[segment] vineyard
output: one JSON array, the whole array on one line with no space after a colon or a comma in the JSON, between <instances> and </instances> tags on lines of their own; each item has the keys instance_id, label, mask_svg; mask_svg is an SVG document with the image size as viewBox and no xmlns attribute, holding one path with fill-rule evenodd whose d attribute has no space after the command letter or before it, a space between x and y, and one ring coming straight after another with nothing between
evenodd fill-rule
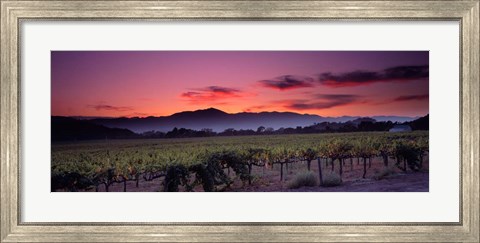
<instances>
[{"instance_id":1,"label":"vineyard","mask_svg":"<svg viewBox=\"0 0 480 243\"><path fill-rule=\"evenodd\" d=\"M326 176L333 173L341 179L347 171L360 170L359 179L371 178L379 175L372 172L372 161L380 161L382 167L411 172L421 171L428 156L428 131L418 131L414 132L391 133L383 132L279 135L162 139L100 140L93 141L56 143L52 144L51 191L110 191L111 187L120 185L125 192L140 187L143 182L156 185L156 191L228 191L235 183L244 186L255 184L258 178L267 173L274 176L278 183L285 183L288 172L295 168L315 173L319 186L328 186Z\"/></svg>"}]
</instances>

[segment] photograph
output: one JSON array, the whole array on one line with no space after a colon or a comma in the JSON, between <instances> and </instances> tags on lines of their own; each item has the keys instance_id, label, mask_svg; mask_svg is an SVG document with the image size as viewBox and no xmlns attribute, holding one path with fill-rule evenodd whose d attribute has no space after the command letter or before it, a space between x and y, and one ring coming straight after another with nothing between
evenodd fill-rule
<instances>
[{"instance_id":1,"label":"photograph","mask_svg":"<svg viewBox=\"0 0 480 243\"><path fill-rule=\"evenodd\" d=\"M38 1L0 0L0 121L0 242L480 242L480 119L480 0L449 0L321 1L317 0L253 1L177 1L69 1L47 0Z\"/></svg>"},{"instance_id":2,"label":"photograph","mask_svg":"<svg viewBox=\"0 0 480 243\"><path fill-rule=\"evenodd\" d=\"M374 51L323 51L317 50L295 51L244 51L232 50L210 51L159 50L139 51L78 51L52 50L50 67L51 79L51 192L346 192L429 192L429 51L382 50Z\"/></svg>"}]
</instances>

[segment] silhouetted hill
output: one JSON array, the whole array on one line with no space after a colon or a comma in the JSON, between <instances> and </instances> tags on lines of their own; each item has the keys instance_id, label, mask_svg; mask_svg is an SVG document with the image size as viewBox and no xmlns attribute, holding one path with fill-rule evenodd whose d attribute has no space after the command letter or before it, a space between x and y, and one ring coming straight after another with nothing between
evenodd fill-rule
<instances>
[{"instance_id":1,"label":"silhouetted hill","mask_svg":"<svg viewBox=\"0 0 480 243\"><path fill-rule=\"evenodd\" d=\"M95 124L89 121L83 120L79 120L72 118L66 117L62 117L53 116L51 119L51 140L54 141L82 140L101 139L111 139L134 138L139 136L128 129L113 128L109 128L102 125Z\"/></svg>"},{"instance_id":2,"label":"silhouetted hill","mask_svg":"<svg viewBox=\"0 0 480 243\"><path fill-rule=\"evenodd\" d=\"M411 130L429 130L429 115L426 115L426 116L419 118L410 122L406 122L406 124L411 125L409 126L413 129Z\"/></svg>"},{"instance_id":3,"label":"silhouetted hill","mask_svg":"<svg viewBox=\"0 0 480 243\"><path fill-rule=\"evenodd\" d=\"M196 119L211 118L215 118L215 119L219 118L223 118L229 115L226 113L220 110L213 108L208 108L208 109L192 111L187 111L176 113L170 116L171 118L178 119Z\"/></svg>"},{"instance_id":4,"label":"silhouetted hill","mask_svg":"<svg viewBox=\"0 0 480 243\"><path fill-rule=\"evenodd\" d=\"M124 128L139 133L152 130L156 131L167 132L176 127L197 130L201 130L205 128L212 129L213 131L220 132L232 128L237 130L242 129L250 129L255 130L261 126L274 129L303 126L309 126L316 123L327 122L344 122L357 119L362 117L342 116L344 117L324 117L316 115L306 114L301 114L290 112L262 112L258 113L246 112L230 114L214 108L204 109L205 110L187 111L176 113L170 116L137 118L108 118L92 119L91 122L113 128ZM404 122L416 119L409 117L382 116L370 118L380 121Z\"/></svg>"}]
</instances>

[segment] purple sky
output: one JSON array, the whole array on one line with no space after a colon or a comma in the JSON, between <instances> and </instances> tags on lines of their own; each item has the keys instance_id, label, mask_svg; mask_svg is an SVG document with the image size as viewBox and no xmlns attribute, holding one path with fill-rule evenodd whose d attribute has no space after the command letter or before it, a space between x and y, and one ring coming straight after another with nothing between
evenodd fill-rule
<instances>
[{"instance_id":1,"label":"purple sky","mask_svg":"<svg viewBox=\"0 0 480 243\"><path fill-rule=\"evenodd\" d=\"M357 116L389 115L412 116L422 116L428 114L428 99L429 89L428 72L429 58L428 51L164 51L51 51L52 95L52 115L67 116L158 116L169 115L180 111L202 109L213 107L232 113L247 111L253 112L268 111L287 111L332 116L352 115Z\"/></svg>"}]
</instances>

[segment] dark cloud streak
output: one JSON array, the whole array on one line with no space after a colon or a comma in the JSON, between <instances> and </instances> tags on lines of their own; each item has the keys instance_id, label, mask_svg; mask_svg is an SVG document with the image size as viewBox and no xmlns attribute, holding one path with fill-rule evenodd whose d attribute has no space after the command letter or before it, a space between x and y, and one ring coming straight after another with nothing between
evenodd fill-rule
<instances>
[{"instance_id":1,"label":"dark cloud streak","mask_svg":"<svg viewBox=\"0 0 480 243\"><path fill-rule=\"evenodd\" d=\"M344 94L317 94L310 100L299 100L287 101L285 107L290 109L299 110L317 110L326 109L339 106L347 105L359 102L360 96L356 95Z\"/></svg>"},{"instance_id":2,"label":"dark cloud streak","mask_svg":"<svg viewBox=\"0 0 480 243\"><path fill-rule=\"evenodd\" d=\"M399 96L392 101L398 101L396 102L403 101L420 100L428 100L429 96L428 94L423 94L425 95L413 95Z\"/></svg>"},{"instance_id":3,"label":"dark cloud streak","mask_svg":"<svg viewBox=\"0 0 480 243\"><path fill-rule=\"evenodd\" d=\"M188 91L180 94L180 97L188 99L192 104L199 103L206 103L217 102L216 104L220 104L217 101L222 100L229 98L237 98L242 97L243 93L242 91L237 89L225 87L217 86L208 86L208 87L196 89L192 89L192 91Z\"/></svg>"},{"instance_id":4,"label":"dark cloud streak","mask_svg":"<svg viewBox=\"0 0 480 243\"><path fill-rule=\"evenodd\" d=\"M126 111L130 111L134 109L132 107L114 106L102 104L97 104L99 105L89 105L86 107L92 108L98 111L102 110L113 111L119 111L121 112Z\"/></svg>"},{"instance_id":5,"label":"dark cloud streak","mask_svg":"<svg viewBox=\"0 0 480 243\"><path fill-rule=\"evenodd\" d=\"M287 90L308 87L312 87L313 85L314 79L310 77L301 76L289 75L283 75L285 76L281 76L274 79L267 80L263 80L257 81L263 86L269 88L277 89L283 91L283 90Z\"/></svg>"},{"instance_id":6,"label":"dark cloud streak","mask_svg":"<svg viewBox=\"0 0 480 243\"><path fill-rule=\"evenodd\" d=\"M201 89L196 89L199 91L208 92L219 93L228 94L232 94L240 92L240 90L232 88L223 87L217 86L208 86L208 87Z\"/></svg>"},{"instance_id":7,"label":"dark cloud streak","mask_svg":"<svg viewBox=\"0 0 480 243\"><path fill-rule=\"evenodd\" d=\"M429 65L424 65L422 66L399 66L385 69L380 72L366 71L356 71L339 74L333 74L329 72L326 72L319 75L319 82L325 85L333 87L345 87L363 85L379 82L401 82L415 80L424 80L428 79L429 75Z\"/></svg>"}]
</instances>

